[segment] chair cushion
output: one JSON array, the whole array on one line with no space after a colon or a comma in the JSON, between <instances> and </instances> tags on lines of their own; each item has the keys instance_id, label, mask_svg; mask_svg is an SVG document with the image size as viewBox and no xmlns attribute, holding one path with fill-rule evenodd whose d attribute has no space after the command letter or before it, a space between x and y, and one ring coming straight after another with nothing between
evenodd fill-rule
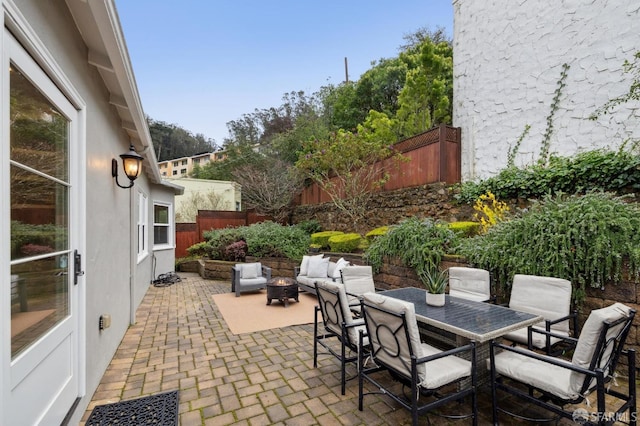
<instances>
[{"instance_id":1,"label":"chair cushion","mask_svg":"<svg viewBox=\"0 0 640 426\"><path fill-rule=\"evenodd\" d=\"M504 335L503 337L514 342L525 344L529 343L528 342L528 328L523 328L511 332ZM542 349L546 348L546 335L538 333L532 333L532 345L537 348ZM551 337L550 340L551 346L561 341L561 339L555 337ZM569 337L569 333L562 331L558 331L552 330L553 333ZM541 330L545 330L544 324L543 326L533 327Z\"/></svg>"},{"instance_id":2,"label":"chair cushion","mask_svg":"<svg viewBox=\"0 0 640 426\"><path fill-rule=\"evenodd\" d=\"M512 352L505 350L495 355L495 369L498 374L512 378L523 383L528 384L549 392L563 399L576 399L579 395L571 386L571 370ZM571 364L561 359L552 358L567 364ZM490 359L487 359L487 368L490 368Z\"/></svg>"},{"instance_id":3,"label":"chair cushion","mask_svg":"<svg viewBox=\"0 0 640 426\"><path fill-rule=\"evenodd\" d=\"M558 278L516 274L513 280L509 308L516 310L543 316L546 320L554 320L569 315L570 311L572 287L570 281ZM556 324L552 325L552 330L559 331L563 331L569 333L569 320Z\"/></svg>"},{"instance_id":4,"label":"chair cushion","mask_svg":"<svg viewBox=\"0 0 640 426\"><path fill-rule=\"evenodd\" d=\"M426 372L426 378L419 385L425 388L430 389L438 388L452 382L471 375L471 370L472 366L471 362L453 355L451 355L424 364ZM421 344L423 356L434 355L442 351L425 343Z\"/></svg>"},{"instance_id":5,"label":"chair cushion","mask_svg":"<svg viewBox=\"0 0 640 426\"><path fill-rule=\"evenodd\" d=\"M585 368L589 368L594 355L597 343L605 321L615 321L630 315L630 308L621 303L614 303L614 304L604 308L592 310L585 323L581 331L572 359L572 364ZM578 393L584 382L584 375L579 373L574 372L571 380L573 389ZM616 326L609 329L607 333L607 339L615 337L626 323L622 322ZM611 353L612 347L608 347L601 359L603 365L607 362ZM604 375L608 374L607 370Z\"/></svg>"},{"instance_id":6,"label":"chair cushion","mask_svg":"<svg viewBox=\"0 0 640 426\"><path fill-rule=\"evenodd\" d=\"M308 255L303 256L302 262L301 262L299 274L305 276L309 275L308 274L308 268L309 262L311 258L316 258L321 259L325 256L323 254L319 254L319 255L308 256Z\"/></svg>"},{"instance_id":7,"label":"chair cushion","mask_svg":"<svg viewBox=\"0 0 640 426\"><path fill-rule=\"evenodd\" d=\"M346 292L351 304L352 304L358 301L358 296L368 292L375 293L375 284L373 280L372 267L368 266L352 265L354 266L347 266L342 269L341 275L342 279L341 282L344 284Z\"/></svg>"},{"instance_id":8,"label":"chair cushion","mask_svg":"<svg viewBox=\"0 0 640 426\"><path fill-rule=\"evenodd\" d=\"M266 285L267 281L266 277L262 277L251 278L241 279L239 283L239 285L241 288L245 286L252 286L262 284Z\"/></svg>"},{"instance_id":9,"label":"chair cushion","mask_svg":"<svg viewBox=\"0 0 640 426\"><path fill-rule=\"evenodd\" d=\"M483 269L464 267L450 267L448 271L449 277L449 287L450 295L480 302L489 300L491 298L490 281L490 275L488 271Z\"/></svg>"},{"instance_id":10,"label":"chair cushion","mask_svg":"<svg viewBox=\"0 0 640 426\"><path fill-rule=\"evenodd\" d=\"M347 331L348 337L353 346L358 346L358 330L364 327L364 319L354 320L348 305L347 297L346 296L343 285L329 281L318 281L318 288L324 288L337 294L339 305L339 312L333 313L339 317L331 319L335 324L335 328L331 326L331 330L336 334L341 335L340 325L343 321L347 325L357 325L363 327L350 327ZM327 298L331 296L326 295Z\"/></svg>"},{"instance_id":11,"label":"chair cushion","mask_svg":"<svg viewBox=\"0 0 640 426\"><path fill-rule=\"evenodd\" d=\"M328 258L313 258L309 260L307 276L311 278L327 278L328 267L330 259Z\"/></svg>"},{"instance_id":12,"label":"chair cushion","mask_svg":"<svg viewBox=\"0 0 640 426\"><path fill-rule=\"evenodd\" d=\"M236 264L236 269L240 271L240 279L249 279L256 278L262 276L262 266L260 262L255 262L253 263Z\"/></svg>"}]
</instances>

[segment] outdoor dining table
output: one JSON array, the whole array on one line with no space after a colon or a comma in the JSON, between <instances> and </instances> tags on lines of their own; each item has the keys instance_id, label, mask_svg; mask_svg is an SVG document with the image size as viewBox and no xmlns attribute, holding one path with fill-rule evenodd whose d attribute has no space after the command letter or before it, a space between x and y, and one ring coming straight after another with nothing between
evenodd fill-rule
<instances>
[{"instance_id":1,"label":"outdoor dining table","mask_svg":"<svg viewBox=\"0 0 640 426\"><path fill-rule=\"evenodd\" d=\"M429 337L437 339L446 344L458 346L466 344L471 340L476 341L476 353L478 384L482 385L488 382L490 376L485 365L489 355L490 341L500 337L512 331L538 323L545 319L541 316L518 311L502 306L484 302L478 302L446 295L444 306L438 307L427 305L426 300L426 290L412 287L382 291L383 295L414 303L416 318L422 333Z\"/></svg>"}]
</instances>

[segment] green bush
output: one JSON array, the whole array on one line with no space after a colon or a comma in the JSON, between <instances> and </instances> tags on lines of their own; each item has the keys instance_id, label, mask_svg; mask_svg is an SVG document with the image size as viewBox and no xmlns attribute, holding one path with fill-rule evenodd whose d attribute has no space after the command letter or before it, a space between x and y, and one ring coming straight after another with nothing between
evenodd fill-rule
<instances>
[{"instance_id":1,"label":"green bush","mask_svg":"<svg viewBox=\"0 0 640 426\"><path fill-rule=\"evenodd\" d=\"M211 252L210 248L211 246L205 241L194 244L186 249L190 257L200 257L209 256Z\"/></svg>"},{"instance_id":2,"label":"green bush","mask_svg":"<svg viewBox=\"0 0 640 426\"><path fill-rule=\"evenodd\" d=\"M243 239L247 245L247 255L258 257L284 257L296 260L301 260L303 255L307 253L309 245L309 235L299 227L293 226L284 226L270 221L266 221L246 226L206 231L203 236L207 239L205 249L211 259L226 260L233 260L228 258L232 254L227 252L227 247Z\"/></svg>"},{"instance_id":3,"label":"green bush","mask_svg":"<svg viewBox=\"0 0 640 426\"><path fill-rule=\"evenodd\" d=\"M388 226L383 226L374 229L368 232L365 236L366 239L370 242L372 241L377 237L384 235L388 232L389 228Z\"/></svg>"},{"instance_id":4,"label":"green bush","mask_svg":"<svg viewBox=\"0 0 640 426\"><path fill-rule=\"evenodd\" d=\"M444 222L435 222L430 219L421 219L412 217L390 227L389 231L385 234L375 238L366 251L364 257L365 261L372 266L375 272L379 271L384 261L389 258L399 258L407 267L414 268L416 272L437 269L443 256L452 250L456 245L457 237Z\"/></svg>"},{"instance_id":5,"label":"green bush","mask_svg":"<svg viewBox=\"0 0 640 426\"><path fill-rule=\"evenodd\" d=\"M607 281L620 282L623 259L629 259L630 274L637 280L640 274L640 209L637 204L628 203L610 194L598 192L577 196L558 195L554 197L548 196L534 204L528 211L509 221L499 223L483 235L461 241L459 252L475 265L492 271L498 283L508 290L514 273L557 277L571 280L574 288L574 298L578 303L585 297L585 287L603 287Z\"/></svg>"},{"instance_id":6,"label":"green bush","mask_svg":"<svg viewBox=\"0 0 640 426\"><path fill-rule=\"evenodd\" d=\"M359 246L362 239L361 235L356 233L348 233L330 237L328 243L332 252L345 253L350 253L356 250Z\"/></svg>"},{"instance_id":7,"label":"green bush","mask_svg":"<svg viewBox=\"0 0 640 426\"><path fill-rule=\"evenodd\" d=\"M481 228L481 224L477 222L465 221L458 222L453 222L448 224L449 229L450 229L459 237L468 238L479 234Z\"/></svg>"},{"instance_id":8,"label":"green bush","mask_svg":"<svg viewBox=\"0 0 640 426\"><path fill-rule=\"evenodd\" d=\"M47 224L35 225L13 220L11 223L11 250L12 258L21 257L22 253L21 248L26 245L36 245L48 247L53 251L66 249L68 234L66 227L60 226L53 224Z\"/></svg>"},{"instance_id":9,"label":"green bush","mask_svg":"<svg viewBox=\"0 0 640 426\"><path fill-rule=\"evenodd\" d=\"M320 245L324 248L329 248L329 240L332 236L341 235L345 232L337 231L323 231L317 233L311 234L311 243Z\"/></svg>"},{"instance_id":10,"label":"green bush","mask_svg":"<svg viewBox=\"0 0 640 426\"><path fill-rule=\"evenodd\" d=\"M295 226L300 228L304 230L309 235L322 231L322 227L318 220L312 219L313 220L309 220L301 222L295 225Z\"/></svg>"},{"instance_id":11,"label":"green bush","mask_svg":"<svg viewBox=\"0 0 640 426\"><path fill-rule=\"evenodd\" d=\"M501 171L498 175L479 182L467 182L463 184L457 197L461 202L472 203L481 195L491 191L498 199L533 198L538 198L550 193L584 193L590 190L617 192L640 189L640 155L622 150L616 151L596 150L580 153L573 157L552 156L547 165L538 164L523 168L510 167Z\"/></svg>"}]
</instances>

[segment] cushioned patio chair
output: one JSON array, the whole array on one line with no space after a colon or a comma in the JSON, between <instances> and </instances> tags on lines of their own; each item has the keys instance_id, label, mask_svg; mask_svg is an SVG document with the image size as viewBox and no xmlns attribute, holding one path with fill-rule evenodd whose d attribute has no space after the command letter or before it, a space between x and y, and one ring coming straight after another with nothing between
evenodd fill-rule
<instances>
[{"instance_id":1,"label":"cushioned patio chair","mask_svg":"<svg viewBox=\"0 0 640 426\"><path fill-rule=\"evenodd\" d=\"M508 307L512 309L543 316L545 320L532 328L538 330L544 330L565 337L570 337L570 319L572 323L574 336L578 334L577 311L571 311L572 286L570 281L558 278L528 275L516 274L513 279L510 299ZM513 342L527 345L529 349L538 348L549 354L560 344L566 350L572 347L572 341L562 339L551 334L530 333L527 327L507 334L503 337Z\"/></svg>"},{"instance_id":2,"label":"cushioned patio chair","mask_svg":"<svg viewBox=\"0 0 640 426\"><path fill-rule=\"evenodd\" d=\"M239 263L231 268L232 292L235 292L237 298L243 292L255 291L266 288L266 284L271 278L271 268L263 265L259 262L255 262L251 263Z\"/></svg>"},{"instance_id":3,"label":"cushioned patio chair","mask_svg":"<svg viewBox=\"0 0 640 426\"><path fill-rule=\"evenodd\" d=\"M623 348L636 311L620 303L616 303L608 307L592 311L583 327L571 361L537 353L528 349L513 347L492 342L490 353L490 360L494 424L498 424L498 413L507 411L500 408L496 390L503 391L550 411L557 417L562 417L576 421L582 424L613 424L597 413L619 419L625 416L635 426L636 403L635 351ZM627 394L612 389L606 384L613 379L620 355L625 357L629 384ZM590 407L590 402L579 408L580 412L574 406L568 409L562 408L568 404L575 404L585 401L589 393L595 393L596 406ZM608 399L613 403L616 399L623 402L618 408L605 406L605 395L611 395ZM575 340L555 334L559 338ZM536 331L541 334L547 331Z\"/></svg>"},{"instance_id":4,"label":"cushioned patio chair","mask_svg":"<svg viewBox=\"0 0 640 426\"><path fill-rule=\"evenodd\" d=\"M343 284L328 282L316 282L315 287L318 303L315 309L314 336L314 368L317 368L318 346L319 344L340 361L341 367L341 393L345 396L346 384L346 364L351 363L355 364L359 372L358 355L359 350L358 337L360 331L365 332L364 320L354 320L352 316ZM319 332L318 317L318 311L322 316L323 332ZM340 352L337 352L331 342L340 343Z\"/></svg>"},{"instance_id":5,"label":"cushioned patio chair","mask_svg":"<svg viewBox=\"0 0 640 426\"><path fill-rule=\"evenodd\" d=\"M405 301L374 293L365 293L363 297L362 311L368 336L370 356L375 366L370 368L362 367L359 376L359 396L358 407L362 412L364 395L379 393L387 395L411 412L412 424L418 425L418 416L450 402L470 396L471 414L454 417L459 418L472 417L474 426L477 422L475 343L443 351L420 341L414 305ZM405 394L403 385L401 392L395 391L399 386L387 386L392 379L410 387L409 396ZM446 386L471 376L471 385ZM379 390L375 392L364 392L364 381L371 383ZM428 402L420 403L420 396L430 399ZM458 357L465 354L471 361ZM362 345L366 346L367 342L363 340ZM390 372L390 377L383 372Z\"/></svg>"},{"instance_id":6,"label":"cushioned patio chair","mask_svg":"<svg viewBox=\"0 0 640 426\"><path fill-rule=\"evenodd\" d=\"M494 300L491 293L491 281L489 271L482 269L466 267L451 267L448 269L449 281L449 294L452 296L480 302L485 302Z\"/></svg>"}]
</instances>

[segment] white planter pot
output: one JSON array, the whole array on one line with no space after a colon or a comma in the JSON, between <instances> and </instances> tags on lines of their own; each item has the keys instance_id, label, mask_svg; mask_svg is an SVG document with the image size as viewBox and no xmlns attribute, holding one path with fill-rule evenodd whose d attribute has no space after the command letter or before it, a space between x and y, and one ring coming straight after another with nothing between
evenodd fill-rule
<instances>
[{"instance_id":1,"label":"white planter pot","mask_svg":"<svg viewBox=\"0 0 640 426\"><path fill-rule=\"evenodd\" d=\"M434 306L444 306L445 304L445 295L444 293L438 294L426 293L426 301L427 305Z\"/></svg>"}]
</instances>

